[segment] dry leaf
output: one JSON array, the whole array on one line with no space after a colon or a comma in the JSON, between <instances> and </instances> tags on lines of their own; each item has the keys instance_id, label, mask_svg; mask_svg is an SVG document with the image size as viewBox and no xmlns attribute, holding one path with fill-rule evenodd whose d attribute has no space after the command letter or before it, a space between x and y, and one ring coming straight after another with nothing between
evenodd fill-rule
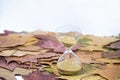
<instances>
[{"instance_id":1,"label":"dry leaf","mask_svg":"<svg viewBox=\"0 0 120 80\"><path fill-rule=\"evenodd\" d=\"M36 52L32 51L34 52L30 51L22 51L18 50L13 54L11 55L14 56L19 56L32 55L37 55L46 53L48 50L49 49L44 49Z\"/></svg>"},{"instance_id":2,"label":"dry leaf","mask_svg":"<svg viewBox=\"0 0 120 80\"><path fill-rule=\"evenodd\" d=\"M26 41L21 40L21 39L20 35L14 34L9 34L11 35L0 37L0 38L4 39L4 43L1 44L0 47L11 47L25 44Z\"/></svg>"},{"instance_id":3,"label":"dry leaf","mask_svg":"<svg viewBox=\"0 0 120 80\"><path fill-rule=\"evenodd\" d=\"M47 58L51 58L59 55L53 52L48 52L46 53L42 54L41 53L40 58L45 58L43 59Z\"/></svg>"},{"instance_id":4,"label":"dry leaf","mask_svg":"<svg viewBox=\"0 0 120 80\"><path fill-rule=\"evenodd\" d=\"M5 59L7 62L8 63L12 62L13 61L19 62L21 63L30 62L34 62L35 63L42 60L39 59L48 59L54 57L59 56L55 53L49 53L51 52L47 53L46 53L38 55L29 55L18 57L13 56L9 57L5 57ZM53 59L54 59L55 58L53 58Z\"/></svg>"},{"instance_id":5,"label":"dry leaf","mask_svg":"<svg viewBox=\"0 0 120 80\"><path fill-rule=\"evenodd\" d=\"M88 46L83 46L79 48L82 50L87 50L94 51L92 50L106 51L103 47L105 45L106 45L111 42L119 40L117 38L113 37L101 37L90 35L83 35L82 34L81 39L88 38L86 39L90 39L86 41L87 45ZM85 43L85 45L86 45L86 44Z\"/></svg>"},{"instance_id":6,"label":"dry leaf","mask_svg":"<svg viewBox=\"0 0 120 80\"><path fill-rule=\"evenodd\" d=\"M16 52L15 48L14 50L10 49L12 50L5 50L1 52L0 51L0 56L10 56Z\"/></svg>"},{"instance_id":7,"label":"dry leaf","mask_svg":"<svg viewBox=\"0 0 120 80\"><path fill-rule=\"evenodd\" d=\"M23 46L18 47L19 50L30 51L41 51L39 50L44 49L38 46L36 46L30 45L32 46L27 46L23 47Z\"/></svg>"},{"instance_id":8,"label":"dry leaf","mask_svg":"<svg viewBox=\"0 0 120 80\"><path fill-rule=\"evenodd\" d=\"M34 41L28 42L23 45L24 46L31 46L38 42L40 40L36 40Z\"/></svg>"},{"instance_id":9,"label":"dry leaf","mask_svg":"<svg viewBox=\"0 0 120 80\"><path fill-rule=\"evenodd\" d=\"M7 62L8 63L13 62L11 61L21 62L19 63L30 62L37 62L37 59L38 55L34 56L30 55L25 55L27 56L17 57L12 56L10 57L5 57L5 59Z\"/></svg>"},{"instance_id":10,"label":"dry leaf","mask_svg":"<svg viewBox=\"0 0 120 80\"><path fill-rule=\"evenodd\" d=\"M57 61L60 56L58 56L60 55L49 58L47 58L43 59L45 58L39 59L38 60L38 61L43 62L48 62Z\"/></svg>"},{"instance_id":11,"label":"dry leaf","mask_svg":"<svg viewBox=\"0 0 120 80\"><path fill-rule=\"evenodd\" d=\"M15 69L15 67L19 66L20 65L16 62L12 62L8 64L5 60L4 57L0 57L0 67L2 67L6 69L11 70L11 71Z\"/></svg>"},{"instance_id":12,"label":"dry leaf","mask_svg":"<svg viewBox=\"0 0 120 80\"><path fill-rule=\"evenodd\" d=\"M0 80L16 80L14 74L12 74L12 72L6 69L2 68L0 68ZM4 79L1 79L2 78Z\"/></svg>"},{"instance_id":13,"label":"dry leaf","mask_svg":"<svg viewBox=\"0 0 120 80\"><path fill-rule=\"evenodd\" d=\"M88 75L90 76L86 76L80 80L107 80L98 75Z\"/></svg>"},{"instance_id":14,"label":"dry leaf","mask_svg":"<svg viewBox=\"0 0 120 80\"><path fill-rule=\"evenodd\" d=\"M96 52L84 51L79 51L77 52L76 53L76 54L79 58L82 64L83 63L88 63L86 64L93 63L100 63L97 61L95 61L95 59L100 58L103 56L101 54L104 52L100 52L94 51Z\"/></svg>"},{"instance_id":15,"label":"dry leaf","mask_svg":"<svg viewBox=\"0 0 120 80\"><path fill-rule=\"evenodd\" d=\"M8 39L6 37L0 37L0 45L1 45Z\"/></svg>"},{"instance_id":16,"label":"dry leaf","mask_svg":"<svg viewBox=\"0 0 120 80\"><path fill-rule=\"evenodd\" d=\"M114 42L112 42L105 46L108 48L113 49L120 49L120 40Z\"/></svg>"},{"instance_id":17,"label":"dry leaf","mask_svg":"<svg viewBox=\"0 0 120 80\"><path fill-rule=\"evenodd\" d=\"M120 65L117 65L109 64L104 67L100 69L97 69L91 73L95 74L98 74L103 77L109 80L116 80L119 76L120 78Z\"/></svg>"},{"instance_id":18,"label":"dry leaf","mask_svg":"<svg viewBox=\"0 0 120 80\"><path fill-rule=\"evenodd\" d=\"M15 48L13 47L9 48L3 47L4 48L0 48L0 51L9 50L11 50Z\"/></svg>"},{"instance_id":19,"label":"dry leaf","mask_svg":"<svg viewBox=\"0 0 120 80\"><path fill-rule=\"evenodd\" d=\"M39 70L35 70L37 71L34 71L28 75L22 75L23 79L26 80L57 80L54 78L58 77L54 74L51 74L47 72L40 72Z\"/></svg>"},{"instance_id":20,"label":"dry leaf","mask_svg":"<svg viewBox=\"0 0 120 80\"><path fill-rule=\"evenodd\" d=\"M105 58L120 58L120 50L116 50L118 51L109 51L102 54L102 57Z\"/></svg>"},{"instance_id":21,"label":"dry leaf","mask_svg":"<svg viewBox=\"0 0 120 80\"><path fill-rule=\"evenodd\" d=\"M16 67L12 73L15 75L18 74L22 75L20 74L24 75L27 75L32 72L36 70L37 69L28 69L17 67Z\"/></svg>"},{"instance_id":22,"label":"dry leaf","mask_svg":"<svg viewBox=\"0 0 120 80\"><path fill-rule=\"evenodd\" d=\"M113 59L103 58L99 58L101 59L96 59L94 60L100 63L120 63L120 59Z\"/></svg>"},{"instance_id":23,"label":"dry leaf","mask_svg":"<svg viewBox=\"0 0 120 80\"><path fill-rule=\"evenodd\" d=\"M10 34L7 36L0 37L0 41L4 41L3 40L5 41L0 43L2 43L0 46L1 47L14 47L15 46L27 44L27 43L32 42L37 40L38 39L33 37L35 36L29 36L21 34L17 34L13 33L15 34Z\"/></svg>"}]
</instances>

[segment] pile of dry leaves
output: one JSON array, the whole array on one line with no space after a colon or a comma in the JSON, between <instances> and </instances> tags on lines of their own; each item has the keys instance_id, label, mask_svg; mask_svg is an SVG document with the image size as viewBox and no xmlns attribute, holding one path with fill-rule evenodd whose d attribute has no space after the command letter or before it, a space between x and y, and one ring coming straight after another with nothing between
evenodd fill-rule
<instances>
[{"instance_id":1,"label":"pile of dry leaves","mask_svg":"<svg viewBox=\"0 0 120 80\"><path fill-rule=\"evenodd\" d=\"M24 79L25 80L120 80L120 39L112 36L110 37L101 37L90 35L82 35L81 34L80 39L78 42L72 49L76 54L79 58L83 66L79 74L71 76L60 75L57 70L56 65L56 63L60 55L65 51L65 47L61 44L58 41L55 36L54 32L49 32L47 33L43 31L25 32L20 32L20 33L12 31L5 30L4 33L0 33L0 80L16 80L14 76L17 75L21 75Z\"/></svg>"}]
</instances>

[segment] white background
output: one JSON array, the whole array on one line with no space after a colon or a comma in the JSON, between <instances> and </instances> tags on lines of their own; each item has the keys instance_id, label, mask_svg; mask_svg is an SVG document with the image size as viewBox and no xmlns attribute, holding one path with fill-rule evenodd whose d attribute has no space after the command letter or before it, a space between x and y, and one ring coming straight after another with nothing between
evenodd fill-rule
<instances>
[{"instance_id":1,"label":"white background","mask_svg":"<svg viewBox=\"0 0 120 80\"><path fill-rule=\"evenodd\" d=\"M120 0L0 0L0 32L1 32L5 29L7 29L17 31L33 31L39 29L53 31L55 31L58 26L69 26L80 27L82 31L82 33L92 34L99 35L118 35L119 32L120 34Z\"/></svg>"},{"instance_id":2,"label":"white background","mask_svg":"<svg viewBox=\"0 0 120 80\"><path fill-rule=\"evenodd\" d=\"M0 32L3 32L4 29L12 30L17 31L33 31L39 29L53 31L55 31L58 27L73 26L76 28L73 29L77 29L76 27L79 27L82 31L82 33L87 34L91 34L103 36L108 35L118 35L119 32L120 34L120 0L0 0Z\"/></svg>"}]
</instances>

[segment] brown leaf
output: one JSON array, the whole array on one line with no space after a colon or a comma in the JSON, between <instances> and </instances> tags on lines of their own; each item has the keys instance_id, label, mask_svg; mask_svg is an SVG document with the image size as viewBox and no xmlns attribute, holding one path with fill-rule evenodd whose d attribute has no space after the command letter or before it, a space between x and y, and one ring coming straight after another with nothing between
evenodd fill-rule
<instances>
[{"instance_id":1,"label":"brown leaf","mask_svg":"<svg viewBox=\"0 0 120 80\"><path fill-rule=\"evenodd\" d=\"M5 50L1 52L0 51L0 56L10 56L16 52L15 48L14 50L10 49L12 50Z\"/></svg>"},{"instance_id":2,"label":"brown leaf","mask_svg":"<svg viewBox=\"0 0 120 80\"><path fill-rule=\"evenodd\" d=\"M13 62L11 61L21 62L19 63L30 62L37 62L37 59L38 55L34 56L30 55L25 55L27 56L17 57L12 56L10 57L5 57L5 59L7 62L8 63Z\"/></svg>"},{"instance_id":3,"label":"brown leaf","mask_svg":"<svg viewBox=\"0 0 120 80\"><path fill-rule=\"evenodd\" d=\"M0 68L0 80L16 80L14 74L10 71L6 69L2 68Z\"/></svg>"},{"instance_id":4,"label":"brown leaf","mask_svg":"<svg viewBox=\"0 0 120 80\"><path fill-rule=\"evenodd\" d=\"M59 55L53 52L47 52L47 53L40 55L41 60L43 57L44 59L47 58L51 58L56 56Z\"/></svg>"},{"instance_id":5,"label":"brown leaf","mask_svg":"<svg viewBox=\"0 0 120 80\"><path fill-rule=\"evenodd\" d=\"M24 44L23 46L31 46L38 42L38 40L33 40L35 41L31 41Z\"/></svg>"},{"instance_id":6,"label":"brown leaf","mask_svg":"<svg viewBox=\"0 0 120 80\"><path fill-rule=\"evenodd\" d=\"M114 59L102 58L98 58L100 59L95 59L96 62L103 63L120 63L120 59Z\"/></svg>"},{"instance_id":7,"label":"brown leaf","mask_svg":"<svg viewBox=\"0 0 120 80\"><path fill-rule=\"evenodd\" d=\"M21 39L20 35L15 34L17 35L13 34L10 34L12 35L6 36L0 37L0 38L4 40L4 41L0 46L1 47L11 47L19 45L25 44L25 41L21 40Z\"/></svg>"},{"instance_id":8,"label":"brown leaf","mask_svg":"<svg viewBox=\"0 0 120 80\"><path fill-rule=\"evenodd\" d=\"M24 75L27 75L32 72L36 70L37 69L28 69L17 67L16 67L12 73L15 75L18 74L22 75L20 74Z\"/></svg>"},{"instance_id":9,"label":"brown leaf","mask_svg":"<svg viewBox=\"0 0 120 80\"><path fill-rule=\"evenodd\" d=\"M102 54L102 57L105 58L120 58L120 50L115 51L113 52L114 51L109 51Z\"/></svg>"},{"instance_id":10,"label":"brown leaf","mask_svg":"<svg viewBox=\"0 0 120 80\"><path fill-rule=\"evenodd\" d=\"M116 80L119 76L120 78L120 65L117 65L109 64L104 67L100 69L97 69L91 73L95 74L98 74L103 77L109 80Z\"/></svg>"},{"instance_id":11,"label":"brown leaf","mask_svg":"<svg viewBox=\"0 0 120 80\"><path fill-rule=\"evenodd\" d=\"M11 70L11 71L15 69L15 67L19 66L20 65L16 62L12 62L8 64L5 60L4 57L0 57L0 67L2 67L6 69Z\"/></svg>"},{"instance_id":12,"label":"brown leaf","mask_svg":"<svg viewBox=\"0 0 120 80\"><path fill-rule=\"evenodd\" d=\"M20 50L29 51L40 51L42 49L44 49L38 46L23 46L25 47L21 46L17 48Z\"/></svg>"},{"instance_id":13,"label":"brown leaf","mask_svg":"<svg viewBox=\"0 0 120 80\"><path fill-rule=\"evenodd\" d=\"M6 37L0 37L0 45L1 45L8 39Z\"/></svg>"},{"instance_id":14,"label":"brown leaf","mask_svg":"<svg viewBox=\"0 0 120 80\"><path fill-rule=\"evenodd\" d=\"M90 75L88 76L87 76L80 80L106 80L106 79L98 75Z\"/></svg>"},{"instance_id":15,"label":"brown leaf","mask_svg":"<svg viewBox=\"0 0 120 80\"><path fill-rule=\"evenodd\" d=\"M114 37L110 37L108 36L102 37L90 35L82 35L80 38L82 39L87 38L88 40L85 45L87 44L87 46L84 46L80 47L80 50L87 50L94 51L92 50L106 51L106 49L102 47L105 45L109 44L111 42L119 40L118 39Z\"/></svg>"},{"instance_id":16,"label":"brown leaf","mask_svg":"<svg viewBox=\"0 0 120 80\"><path fill-rule=\"evenodd\" d=\"M9 48L3 47L4 48L0 48L0 51L9 50L14 49L14 47Z\"/></svg>"},{"instance_id":17,"label":"brown leaf","mask_svg":"<svg viewBox=\"0 0 120 80\"><path fill-rule=\"evenodd\" d=\"M27 44L29 42L36 41L37 39L33 37L35 36L31 36L29 35L30 36L23 34L25 35L21 34L10 34L7 36L0 37L1 42L2 41L4 40L4 42L2 42L2 45L1 43L0 47L14 47L15 46Z\"/></svg>"},{"instance_id":18,"label":"brown leaf","mask_svg":"<svg viewBox=\"0 0 120 80\"><path fill-rule=\"evenodd\" d=\"M108 48L113 49L120 49L120 40L114 42L112 42L105 46Z\"/></svg>"},{"instance_id":19,"label":"brown leaf","mask_svg":"<svg viewBox=\"0 0 120 80\"><path fill-rule=\"evenodd\" d=\"M28 50L24 51L13 49L9 50L5 50L0 52L0 56L19 56L32 55L37 55L45 53L50 50L46 49L42 49L38 51L33 51L34 50L36 49L32 49L32 51L28 51L26 51Z\"/></svg>"},{"instance_id":20,"label":"brown leaf","mask_svg":"<svg viewBox=\"0 0 120 80\"><path fill-rule=\"evenodd\" d=\"M56 57L47 58L43 59L45 58L41 59L38 59L39 62L48 62L57 61L59 57L60 56L54 56Z\"/></svg>"},{"instance_id":21,"label":"brown leaf","mask_svg":"<svg viewBox=\"0 0 120 80\"><path fill-rule=\"evenodd\" d=\"M24 51L18 50L14 53L11 55L15 56L19 56L32 55L37 55L46 53L48 50L49 49L44 49L36 52L32 51Z\"/></svg>"},{"instance_id":22,"label":"brown leaf","mask_svg":"<svg viewBox=\"0 0 120 80\"><path fill-rule=\"evenodd\" d=\"M58 77L54 74L51 74L47 72L40 72L39 70L35 70L37 71L34 71L28 75L22 75L23 79L26 80L57 80L54 78Z\"/></svg>"},{"instance_id":23,"label":"brown leaf","mask_svg":"<svg viewBox=\"0 0 120 80\"><path fill-rule=\"evenodd\" d=\"M46 53L38 55L29 55L18 57L12 57L14 56L9 57L5 57L5 59L7 62L8 63L12 62L13 61L24 63L27 62L35 62L35 64L38 60L39 59L47 59L57 56L57 54L56 53L48 52L50 53Z\"/></svg>"},{"instance_id":24,"label":"brown leaf","mask_svg":"<svg viewBox=\"0 0 120 80\"><path fill-rule=\"evenodd\" d=\"M82 63L89 63L87 64L92 63L100 63L97 61L95 61L95 59L103 57L100 55L104 52L101 52L97 51L99 52L95 51L93 52L87 51L79 51L76 53Z\"/></svg>"}]
</instances>

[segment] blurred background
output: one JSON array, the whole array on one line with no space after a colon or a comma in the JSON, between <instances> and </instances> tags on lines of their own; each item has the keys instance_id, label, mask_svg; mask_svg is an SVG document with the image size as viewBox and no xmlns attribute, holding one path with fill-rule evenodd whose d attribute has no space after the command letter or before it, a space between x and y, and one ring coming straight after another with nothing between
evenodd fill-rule
<instances>
[{"instance_id":1,"label":"blurred background","mask_svg":"<svg viewBox=\"0 0 120 80\"><path fill-rule=\"evenodd\" d=\"M78 29L84 34L92 34L101 36L105 36L118 35L120 32L120 0L0 0L0 32L3 32L4 29L16 31L32 31L40 29L40 30L55 31L60 27L71 26L69 27L74 27L74 29Z\"/></svg>"}]
</instances>

